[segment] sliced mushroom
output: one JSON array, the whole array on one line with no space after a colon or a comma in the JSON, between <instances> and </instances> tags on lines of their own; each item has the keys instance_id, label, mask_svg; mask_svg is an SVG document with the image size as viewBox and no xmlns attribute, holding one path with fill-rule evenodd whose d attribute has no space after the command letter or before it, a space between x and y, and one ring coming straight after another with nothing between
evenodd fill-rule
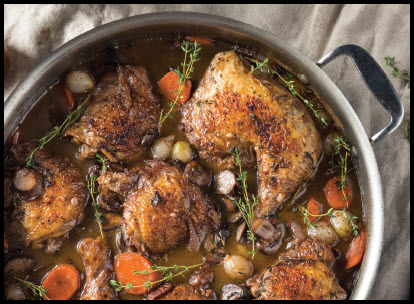
<instances>
[{"instance_id":1,"label":"sliced mushroom","mask_svg":"<svg viewBox=\"0 0 414 304\"><path fill-rule=\"evenodd\" d=\"M105 231L107 231L115 229L119 227L123 224L123 218L121 215L114 213L106 213L102 214L103 221L102 228Z\"/></svg>"},{"instance_id":2,"label":"sliced mushroom","mask_svg":"<svg viewBox=\"0 0 414 304\"><path fill-rule=\"evenodd\" d=\"M251 295L255 298L257 298L259 289L259 284L261 280L260 278L261 274L257 273L246 280L246 286L251 289L250 290Z\"/></svg>"},{"instance_id":3,"label":"sliced mushroom","mask_svg":"<svg viewBox=\"0 0 414 304\"><path fill-rule=\"evenodd\" d=\"M16 258L7 262L6 266L4 268L4 272L5 276L9 275L16 272L25 273L34 268L35 264L35 260L30 258L20 257L22 258Z\"/></svg>"},{"instance_id":4,"label":"sliced mushroom","mask_svg":"<svg viewBox=\"0 0 414 304\"><path fill-rule=\"evenodd\" d=\"M172 284L170 283L163 283L163 284L154 290L153 290L146 295L146 299L149 300L155 300L159 298L165 294L172 290Z\"/></svg>"},{"instance_id":5,"label":"sliced mushroom","mask_svg":"<svg viewBox=\"0 0 414 304\"><path fill-rule=\"evenodd\" d=\"M239 226L237 230L236 237L236 241L239 242L240 242L241 239L243 235L245 230L246 230L246 223L244 220Z\"/></svg>"},{"instance_id":6,"label":"sliced mushroom","mask_svg":"<svg viewBox=\"0 0 414 304\"><path fill-rule=\"evenodd\" d=\"M48 254L56 254L59 250L63 244L63 238L50 238L52 239L48 239L45 243L45 252Z\"/></svg>"},{"instance_id":7,"label":"sliced mushroom","mask_svg":"<svg viewBox=\"0 0 414 304\"><path fill-rule=\"evenodd\" d=\"M245 285L237 284L228 284L224 286L223 286L221 292L222 290L222 295L221 299L224 300L249 300L251 299L251 295L246 286Z\"/></svg>"},{"instance_id":8,"label":"sliced mushroom","mask_svg":"<svg viewBox=\"0 0 414 304\"><path fill-rule=\"evenodd\" d=\"M227 211L229 212L233 212L236 211L237 207L233 202L233 201L228 198L223 198L223 202L225 206ZM237 199L236 197L235 199Z\"/></svg>"},{"instance_id":9,"label":"sliced mushroom","mask_svg":"<svg viewBox=\"0 0 414 304\"><path fill-rule=\"evenodd\" d=\"M260 218L255 220L252 224L252 229L255 235L259 236L262 239L268 241L274 239L276 233L276 229L274 225L267 219L264 219Z\"/></svg>"},{"instance_id":10,"label":"sliced mushroom","mask_svg":"<svg viewBox=\"0 0 414 304\"><path fill-rule=\"evenodd\" d=\"M280 248L286 232L285 224L277 219L272 218L270 219L256 219L252 224L252 229L255 235L259 237L259 239L256 244L260 251L268 255L275 255L279 248Z\"/></svg>"},{"instance_id":11,"label":"sliced mushroom","mask_svg":"<svg viewBox=\"0 0 414 304\"><path fill-rule=\"evenodd\" d=\"M210 268L208 264L204 264L191 275L189 279L189 283L194 286L204 289L207 289L213 281L214 275Z\"/></svg>"},{"instance_id":12,"label":"sliced mushroom","mask_svg":"<svg viewBox=\"0 0 414 304\"><path fill-rule=\"evenodd\" d=\"M126 251L126 245L123 238L123 234L121 230L119 230L116 234L116 244L120 252L122 252Z\"/></svg>"},{"instance_id":13,"label":"sliced mushroom","mask_svg":"<svg viewBox=\"0 0 414 304\"><path fill-rule=\"evenodd\" d=\"M236 184L236 178L234 173L229 170L224 170L226 171L221 171L217 174L215 175L214 182L214 186L215 190L218 194L225 195L229 195L233 190Z\"/></svg>"},{"instance_id":14,"label":"sliced mushroom","mask_svg":"<svg viewBox=\"0 0 414 304\"><path fill-rule=\"evenodd\" d=\"M212 264L220 264L226 256L227 255L223 247L221 247L219 248L204 256L203 255L203 260L205 263Z\"/></svg>"},{"instance_id":15,"label":"sliced mushroom","mask_svg":"<svg viewBox=\"0 0 414 304\"><path fill-rule=\"evenodd\" d=\"M209 169L205 167L197 161L191 161L191 162L187 164L184 171L184 175L187 180L192 183L200 187L206 187L210 185L212 179L212 175Z\"/></svg>"},{"instance_id":16,"label":"sliced mushroom","mask_svg":"<svg viewBox=\"0 0 414 304\"><path fill-rule=\"evenodd\" d=\"M242 218L242 215L240 211L234 213L229 216L228 221L230 223L235 223L239 222Z\"/></svg>"},{"instance_id":17,"label":"sliced mushroom","mask_svg":"<svg viewBox=\"0 0 414 304\"><path fill-rule=\"evenodd\" d=\"M116 193L109 191L104 191L106 192L101 192L97 197L97 204L102 208L108 211L112 211L117 212L115 211L120 211L122 207L122 204L119 198Z\"/></svg>"},{"instance_id":18,"label":"sliced mushroom","mask_svg":"<svg viewBox=\"0 0 414 304\"><path fill-rule=\"evenodd\" d=\"M294 221L293 220L288 223L288 226L292 232L295 239L294 238L293 245L295 246L297 245L306 239L306 237L304 233L302 228Z\"/></svg>"},{"instance_id":19,"label":"sliced mushroom","mask_svg":"<svg viewBox=\"0 0 414 304\"><path fill-rule=\"evenodd\" d=\"M15 175L13 181L14 186L21 195L23 199L28 200L32 200L36 198L42 194L43 190L43 180L41 174L35 169L31 167L25 167L18 170Z\"/></svg>"},{"instance_id":20,"label":"sliced mushroom","mask_svg":"<svg viewBox=\"0 0 414 304\"><path fill-rule=\"evenodd\" d=\"M228 225L226 225L221 227L220 227L219 231L215 234L215 243L219 246L225 246L225 242L227 238L231 235Z\"/></svg>"}]
</instances>

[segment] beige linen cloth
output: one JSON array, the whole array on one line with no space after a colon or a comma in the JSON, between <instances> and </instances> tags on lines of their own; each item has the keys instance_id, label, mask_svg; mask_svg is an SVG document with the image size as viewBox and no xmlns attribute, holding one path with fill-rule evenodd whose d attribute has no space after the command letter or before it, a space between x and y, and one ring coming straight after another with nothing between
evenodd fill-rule
<instances>
[{"instance_id":1,"label":"beige linen cloth","mask_svg":"<svg viewBox=\"0 0 414 304\"><path fill-rule=\"evenodd\" d=\"M100 25L129 16L153 12L170 11L190 11L214 14L239 20L267 31L281 38L295 47L312 60L316 61L333 49L343 44L356 44L364 48L374 57L390 78L398 94L403 102L406 113L410 111L410 89L403 86L401 79L392 78L389 68L385 64L384 56L395 57L396 66L402 69L410 70L410 7L406 5L179 5L135 5L4 5L4 39L9 48L11 59L11 65L4 89L5 99L28 72L51 52L69 40ZM381 175L385 205L385 231L384 248L378 275L370 299L407 299L411 296L409 288L410 282L410 169L409 142L403 138L405 125L401 125L392 135L373 146ZM369 137L383 128L389 121L389 117L365 86L351 60L344 56L323 69L344 94L354 108Z\"/></svg>"}]
</instances>

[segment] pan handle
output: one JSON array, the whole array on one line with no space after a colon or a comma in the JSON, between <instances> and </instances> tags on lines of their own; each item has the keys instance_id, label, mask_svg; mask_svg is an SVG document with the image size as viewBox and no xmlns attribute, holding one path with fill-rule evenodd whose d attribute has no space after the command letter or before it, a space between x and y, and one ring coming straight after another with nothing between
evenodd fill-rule
<instances>
[{"instance_id":1,"label":"pan handle","mask_svg":"<svg viewBox=\"0 0 414 304\"><path fill-rule=\"evenodd\" d=\"M386 127L370 138L371 145L392 133L401 123L404 115L404 110L401 102L394 88L384 72L369 53L359 46L350 44L341 46L330 52L317 62L317 65L322 68L329 63L338 57L345 55L349 56L353 61L367 86L379 102L391 116L391 121Z\"/></svg>"}]
</instances>

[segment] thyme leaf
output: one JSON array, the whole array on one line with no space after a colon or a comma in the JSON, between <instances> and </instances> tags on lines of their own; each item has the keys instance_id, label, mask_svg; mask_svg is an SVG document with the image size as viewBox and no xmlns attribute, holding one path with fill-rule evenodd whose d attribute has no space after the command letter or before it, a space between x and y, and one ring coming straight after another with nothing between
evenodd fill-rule
<instances>
[{"instance_id":1,"label":"thyme leaf","mask_svg":"<svg viewBox=\"0 0 414 304\"><path fill-rule=\"evenodd\" d=\"M287 81L276 71L268 66L268 61L267 57L263 62L250 58L244 57L249 61L255 64L256 68L251 68L251 73L260 68L260 69L267 68L267 73L276 75L284 82L285 86L290 92L293 96L297 97L304 103L306 107L310 109L315 117L319 119L322 124L327 126L327 122L325 118L318 114L321 110L316 110L312 102L306 99L300 94L297 91L297 87L295 81L291 80ZM288 79L293 79L293 74L289 73L288 75Z\"/></svg>"},{"instance_id":2,"label":"thyme leaf","mask_svg":"<svg viewBox=\"0 0 414 304\"><path fill-rule=\"evenodd\" d=\"M177 91L175 91L177 97L171 102L169 104L170 109L167 113L163 114L163 109L161 112L159 122L160 127L162 124L168 117L173 119L172 112L176 107L176 104L179 98L181 98L184 91L185 82L191 78L191 74L194 69L193 65L200 59L199 53L201 49L201 45L195 41L193 45L188 41L184 41L181 47L185 54L183 63L181 63L181 71L179 66L174 71L177 75L179 79L178 81L179 87ZM189 62L186 61L189 57Z\"/></svg>"},{"instance_id":3,"label":"thyme leaf","mask_svg":"<svg viewBox=\"0 0 414 304\"><path fill-rule=\"evenodd\" d=\"M24 288L26 288L30 289L35 297L42 297L44 296L48 301L49 299L47 296L47 292L45 288L43 286L37 285L32 282L28 281L28 277L27 275L25 279L21 279L16 277L13 278L20 282L21 282L24 284Z\"/></svg>"},{"instance_id":4,"label":"thyme leaf","mask_svg":"<svg viewBox=\"0 0 414 304\"><path fill-rule=\"evenodd\" d=\"M89 99L91 95L90 93L82 104L81 104L73 111L69 113L64 122L60 125L54 126L52 130L46 133L44 137L39 140L39 146L33 150L26 160L26 167L34 166L34 157L33 159L34 153L38 150L43 149L46 144L56 137L60 137L68 127L80 117L85 111L84 106Z\"/></svg>"},{"instance_id":5,"label":"thyme leaf","mask_svg":"<svg viewBox=\"0 0 414 304\"><path fill-rule=\"evenodd\" d=\"M250 199L247 190L247 182L246 184L247 176L247 172L242 170L241 163L240 155L240 151L236 146L233 151L233 155L235 156L236 163L239 168L239 174L236 180L240 182L240 186L242 190L240 194L244 197L237 199L233 197L228 198L237 206L241 213L243 219L246 223L247 227L247 239L252 242L252 250L248 253L252 255L253 260L258 248L255 247L255 237L251 227L251 225L254 219L254 208L257 206L258 202L257 198L252 194L252 202Z\"/></svg>"},{"instance_id":6,"label":"thyme leaf","mask_svg":"<svg viewBox=\"0 0 414 304\"><path fill-rule=\"evenodd\" d=\"M184 276L184 273L189 271L189 270L203 265L203 263L190 266L180 266L176 265L170 266L163 266L155 265L151 266L151 270L145 269L141 271L136 270L132 270L134 275L149 274L159 272L162 274L163 278L159 280L155 281L147 280L141 285L135 286L131 283L127 283L124 285L120 282L113 280L110 281L110 285L116 287L116 291L120 291L123 289L128 289L145 287L149 291L153 286L163 282L171 281L173 278L181 275Z\"/></svg>"},{"instance_id":7,"label":"thyme leaf","mask_svg":"<svg viewBox=\"0 0 414 304\"><path fill-rule=\"evenodd\" d=\"M386 65L390 67L391 68L391 72L394 77L397 78L401 77L402 78L404 82L404 86L408 86L409 89L410 87L410 72L407 70L403 70L401 73L400 71L396 66L395 68L394 63L395 57L390 58L392 57L387 56L386 58L385 56Z\"/></svg>"},{"instance_id":8,"label":"thyme leaf","mask_svg":"<svg viewBox=\"0 0 414 304\"><path fill-rule=\"evenodd\" d=\"M106 162L110 161L106 157L101 155L100 153L96 153L95 156L98 158L98 162L102 164L102 170L106 171L107 170L107 166Z\"/></svg>"},{"instance_id":9,"label":"thyme leaf","mask_svg":"<svg viewBox=\"0 0 414 304\"><path fill-rule=\"evenodd\" d=\"M332 164L334 164L333 159L334 155L338 157L338 163L341 173L340 179L336 184L338 188L338 191L342 191L343 195L343 200L346 200L346 205L348 208L348 202L349 194L347 195L345 194L346 180L346 175L348 171L347 167L348 159L348 155L350 151L350 146L345 140L342 136L336 136L334 139L335 145L332 146Z\"/></svg>"},{"instance_id":10,"label":"thyme leaf","mask_svg":"<svg viewBox=\"0 0 414 304\"><path fill-rule=\"evenodd\" d=\"M97 176L94 173L87 175L87 190L91 197L94 210L95 210L95 215L100 233L101 237L104 238L102 226L103 219L102 218L102 214L99 210L99 206L96 201L95 196L98 192L96 189Z\"/></svg>"},{"instance_id":11,"label":"thyme leaf","mask_svg":"<svg viewBox=\"0 0 414 304\"><path fill-rule=\"evenodd\" d=\"M313 224L312 223L309 219L309 216L316 217L321 217L325 216L334 217L334 215L332 215L333 209L334 208L330 208L326 213L317 215L313 214L308 211L308 209L303 206L297 206L297 211L298 209L300 211L302 216L303 216L303 220L307 228L312 227L317 227L317 225ZM296 210L294 211L295 213L296 211Z\"/></svg>"},{"instance_id":12,"label":"thyme leaf","mask_svg":"<svg viewBox=\"0 0 414 304\"><path fill-rule=\"evenodd\" d=\"M345 211L345 207L341 212L342 212L345 218L348 218L348 226L351 226L351 233L355 236L359 235L358 234L358 231L359 227L353 223L354 218L355 219L358 219L358 217L354 216L352 216Z\"/></svg>"}]
</instances>

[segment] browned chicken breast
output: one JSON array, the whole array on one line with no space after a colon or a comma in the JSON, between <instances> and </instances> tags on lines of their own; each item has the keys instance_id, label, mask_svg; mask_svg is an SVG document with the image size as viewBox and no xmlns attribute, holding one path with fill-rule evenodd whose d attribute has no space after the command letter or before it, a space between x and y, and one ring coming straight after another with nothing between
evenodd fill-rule
<instances>
[{"instance_id":1,"label":"browned chicken breast","mask_svg":"<svg viewBox=\"0 0 414 304\"><path fill-rule=\"evenodd\" d=\"M321 153L321 138L310 115L303 104L278 84L271 82L258 74L253 75L234 51L229 51L216 54L192 98L182 106L182 122L180 126L181 130L185 132L190 141L199 151L201 156L217 169L231 168L234 164L234 157L231 152L236 147L242 150L242 160L245 167L254 164L250 151L252 147L256 154L258 168L259 196L258 215L262 216L276 208L294 193L312 171Z\"/></svg>"},{"instance_id":2,"label":"browned chicken breast","mask_svg":"<svg viewBox=\"0 0 414 304\"><path fill-rule=\"evenodd\" d=\"M98 179L99 185L103 191L111 191L122 195L125 199L123 206L123 212L126 242L128 246L134 247L143 254L161 254L173 248L178 244L188 241L188 250L198 250L206 234L217 228L219 219L218 215L210 198L202 193L198 187L186 180L180 170L161 161L149 161L145 167L129 171L112 173L104 171Z\"/></svg>"},{"instance_id":3,"label":"browned chicken breast","mask_svg":"<svg viewBox=\"0 0 414 304\"><path fill-rule=\"evenodd\" d=\"M268 268L261 274L249 279L248 283L252 288L252 292L258 299L265 300L315 300L338 299L346 299L346 292L334 280L335 274L328 268L333 259L333 255L329 246L323 242L317 239L307 240L301 243L298 247L281 254L279 261L275 266Z\"/></svg>"},{"instance_id":4,"label":"browned chicken breast","mask_svg":"<svg viewBox=\"0 0 414 304\"><path fill-rule=\"evenodd\" d=\"M97 151L101 151L111 160L125 160L142 151L153 143L158 136L158 121L160 114L160 103L151 90L151 84L144 67L126 65L117 67L117 72L105 75L93 93L93 100L79 121L72 125L65 131L64 136L73 137L74 141L82 145L80 149L80 158L93 157Z\"/></svg>"},{"instance_id":5,"label":"browned chicken breast","mask_svg":"<svg viewBox=\"0 0 414 304\"><path fill-rule=\"evenodd\" d=\"M114 288L110 284L110 280L115 278L111 257L111 252L105 240L98 236L96 239L88 238L79 242L78 247L78 252L82 255L86 271L86 281L84 289L81 296L81 300L112 300L117 299L117 294Z\"/></svg>"},{"instance_id":6,"label":"browned chicken breast","mask_svg":"<svg viewBox=\"0 0 414 304\"><path fill-rule=\"evenodd\" d=\"M25 167L25 159L37 145L36 141L16 145L11 148L11 153L20 165L16 171L13 181L13 186L16 191L14 198L14 207L10 226L13 234L28 247L31 243L34 247L42 247L46 245L47 252L56 252L61 244L61 237L74 228L80 218L81 213L85 205L87 196L85 189L85 181L79 169L69 159L57 156L52 156L44 150L39 150L34 153L34 167Z\"/></svg>"}]
</instances>

